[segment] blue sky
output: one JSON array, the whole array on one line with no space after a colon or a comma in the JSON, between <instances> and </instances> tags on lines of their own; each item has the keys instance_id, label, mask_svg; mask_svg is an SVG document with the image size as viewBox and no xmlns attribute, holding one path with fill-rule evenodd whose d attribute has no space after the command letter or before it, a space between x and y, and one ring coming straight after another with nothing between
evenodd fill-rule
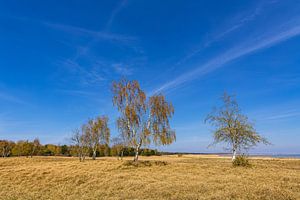
<instances>
[{"instance_id":1,"label":"blue sky","mask_svg":"<svg viewBox=\"0 0 300 200\"><path fill-rule=\"evenodd\" d=\"M212 107L219 104L219 98L224 91L236 95L242 109L256 125L256 130L273 142L273 146L259 146L251 152L262 153L300 153L300 5L300 1L295 0L245 1L209 1L159 0L145 1L135 0L79 1L22 1L0 1L0 137L13 140L39 138L44 143L65 143L74 128L78 127L89 118L99 115L108 115L113 136L118 134L115 126L116 110L112 105L111 82L125 76L139 81L143 89L150 95L156 92L163 92L176 108L172 124L177 134L177 142L169 146L159 149L171 151L212 152L222 151L222 147L206 148L212 141L212 128L202 122Z\"/></svg>"}]
</instances>

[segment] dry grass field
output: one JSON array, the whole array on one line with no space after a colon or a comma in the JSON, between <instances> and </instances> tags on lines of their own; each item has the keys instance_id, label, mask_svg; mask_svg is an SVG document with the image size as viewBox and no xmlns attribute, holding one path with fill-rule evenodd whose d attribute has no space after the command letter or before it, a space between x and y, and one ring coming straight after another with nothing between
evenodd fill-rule
<instances>
[{"instance_id":1,"label":"dry grass field","mask_svg":"<svg viewBox=\"0 0 300 200\"><path fill-rule=\"evenodd\" d=\"M172 156L150 157L141 157L141 160L150 160L151 167L142 165L137 167L125 165L126 161L121 162L114 158L102 158L95 161L89 160L83 163L74 158L46 157L22 158L0 158L0 199L73 199L177 199L274 199L300 199L300 160L268 159L251 159L253 166L249 168L233 168L228 158L219 158L215 156L193 156L185 155L181 157ZM163 165L156 161L166 161L168 165Z\"/></svg>"}]
</instances>

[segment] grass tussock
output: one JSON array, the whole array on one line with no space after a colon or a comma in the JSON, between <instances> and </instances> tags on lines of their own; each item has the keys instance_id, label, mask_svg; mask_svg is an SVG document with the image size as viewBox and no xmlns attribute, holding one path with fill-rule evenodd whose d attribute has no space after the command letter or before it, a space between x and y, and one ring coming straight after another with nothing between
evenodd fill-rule
<instances>
[{"instance_id":1,"label":"grass tussock","mask_svg":"<svg viewBox=\"0 0 300 200\"><path fill-rule=\"evenodd\" d=\"M247 157L244 155L238 155L235 160L234 160L232 164L233 164L234 167L251 167L251 165L249 161L248 157Z\"/></svg>"},{"instance_id":2,"label":"grass tussock","mask_svg":"<svg viewBox=\"0 0 300 200\"><path fill-rule=\"evenodd\" d=\"M183 154L177 154L177 157L183 157Z\"/></svg>"},{"instance_id":3,"label":"grass tussock","mask_svg":"<svg viewBox=\"0 0 300 200\"><path fill-rule=\"evenodd\" d=\"M32 158L10 158L0 159L0 200L15 199L64 199L68 200L77 199L106 199L110 200L119 199L197 199L208 199L223 200L230 199L273 200L300 199L300 160L266 159L251 159L252 168L233 167L230 158L205 157L184 155L184 157L171 156L151 157L141 157L142 162L145 167L128 167L124 166L125 161L121 162L114 158L102 158L95 161L89 160L81 163L75 158L36 157ZM160 165L158 161L167 162L167 165Z\"/></svg>"}]
</instances>

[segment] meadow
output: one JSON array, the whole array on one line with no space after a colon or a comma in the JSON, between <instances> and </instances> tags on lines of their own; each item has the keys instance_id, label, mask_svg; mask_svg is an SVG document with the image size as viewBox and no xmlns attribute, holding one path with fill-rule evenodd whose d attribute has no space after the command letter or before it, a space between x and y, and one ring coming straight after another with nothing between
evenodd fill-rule
<instances>
[{"instance_id":1,"label":"meadow","mask_svg":"<svg viewBox=\"0 0 300 200\"><path fill-rule=\"evenodd\" d=\"M162 94L150 96L146 101L146 95L140 87L138 81L130 81L125 79L113 83L113 103L121 113L116 122L121 135L111 139L108 116L99 116L86 122L79 129L75 129L70 139L71 144L62 146L50 144L42 145L37 137L32 141L26 140L14 141L0 140L0 154L4 157L0 161L0 199L127 199L255 199L300 199L300 160L261 158L252 158L250 167L246 157L236 155L238 150L243 150L255 146L259 143L270 144L267 139L258 134L252 124L248 122L248 117L240 113L240 109L234 97L224 93L222 99L224 105L206 116L206 121L216 128L213 137L215 143L226 143L231 146L233 163L229 157L198 155L168 155L163 156L155 150L140 148L151 144L160 145L169 145L176 141L176 132L170 127L170 120L174 113L174 107ZM134 156L134 163L132 157L128 157L123 161L118 160L114 157L108 157L117 155ZM107 155L96 160L97 155ZM66 155L63 157L55 157L55 155ZM87 156L93 155L93 160ZM79 157L66 157L74 155ZM239 166L234 168L233 164ZM112 145L108 146L111 140Z\"/></svg>"},{"instance_id":2,"label":"meadow","mask_svg":"<svg viewBox=\"0 0 300 200\"><path fill-rule=\"evenodd\" d=\"M55 157L38 157L28 158L24 157L0 158L0 199L97 199L271 199L300 199L300 160L294 159L275 159L267 158L251 159L252 167L247 168L239 167L233 167L229 158L214 156L183 155L182 157L172 156L160 156L142 157L140 166L131 166L126 160L133 158L126 158L123 162L113 158L99 158L95 161L89 159L84 162L79 162L77 158Z\"/></svg>"}]
</instances>

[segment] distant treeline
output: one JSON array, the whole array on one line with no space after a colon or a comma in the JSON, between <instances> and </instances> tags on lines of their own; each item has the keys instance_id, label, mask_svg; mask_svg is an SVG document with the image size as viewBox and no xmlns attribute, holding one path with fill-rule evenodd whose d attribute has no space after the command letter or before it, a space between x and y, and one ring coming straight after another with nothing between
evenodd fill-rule
<instances>
[{"instance_id":1,"label":"distant treeline","mask_svg":"<svg viewBox=\"0 0 300 200\"><path fill-rule=\"evenodd\" d=\"M0 140L0 154L2 157L23 156L29 157L36 156L69 156L67 157L74 156L78 156L76 148L74 145L58 145L50 144L42 145L38 139L32 141L26 140L21 140L16 142L12 141L4 140ZM120 148L118 145L114 145L110 146L106 144L100 144L96 151L96 157L113 156L117 157L122 156L135 156L135 149L131 147L123 147L122 155L120 155ZM144 156L161 155L161 153L153 149L144 148L140 150L140 155ZM89 156L93 155L92 148L89 151Z\"/></svg>"}]
</instances>

